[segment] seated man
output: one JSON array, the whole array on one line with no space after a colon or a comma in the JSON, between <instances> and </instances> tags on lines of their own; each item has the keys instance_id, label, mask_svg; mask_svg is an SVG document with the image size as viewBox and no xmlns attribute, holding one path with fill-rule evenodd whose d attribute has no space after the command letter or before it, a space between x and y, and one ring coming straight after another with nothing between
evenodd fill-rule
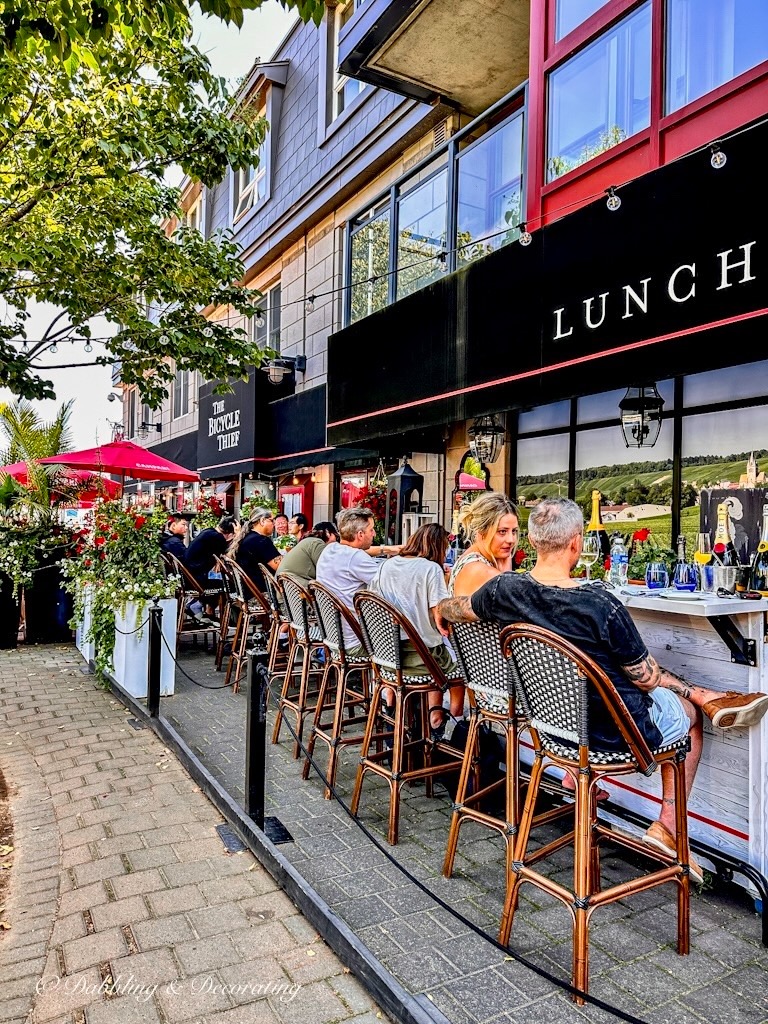
<instances>
[{"instance_id":1,"label":"seated man","mask_svg":"<svg viewBox=\"0 0 768 1024\"><path fill-rule=\"evenodd\" d=\"M182 513L172 513L169 517L165 530L161 537L160 544L162 552L174 555L182 564L186 564L187 550L184 540L188 531L188 519Z\"/></svg>"},{"instance_id":2,"label":"seated man","mask_svg":"<svg viewBox=\"0 0 768 1024\"><path fill-rule=\"evenodd\" d=\"M691 684L660 665L650 655L627 610L602 584L582 585L570 575L580 557L584 522L580 508L570 499L544 499L530 512L528 537L537 554L535 567L527 574L501 573L470 596L449 598L438 604L437 617L446 633L446 623L485 620L504 626L522 620L551 630L588 654L610 677L651 749L675 742L689 733L692 748L686 759L686 786L690 794L702 749L702 712L719 728L740 728L756 724L768 710L768 694L723 693ZM674 786L671 765L662 766L662 804L659 819L650 826L643 838L647 844L675 856ZM625 750L622 739L597 694L590 695L590 744L597 750ZM701 869L691 857L691 877L700 883L703 879Z\"/></svg>"},{"instance_id":3,"label":"seated man","mask_svg":"<svg viewBox=\"0 0 768 1024\"><path fill-rule=\"evenodd\" d=\"M221 588L221 581L209 577L215 566L215 558L225 553L234 536L237 521L232 516L222 516L216 526L204 529L192 540L187 551L185 565L200 586L205 589ZM198 620L202 614L210 621L216 612L216 598L213 594L204 609L200 601L191 602L189 610Z\"/></svg>"}]
</instances>

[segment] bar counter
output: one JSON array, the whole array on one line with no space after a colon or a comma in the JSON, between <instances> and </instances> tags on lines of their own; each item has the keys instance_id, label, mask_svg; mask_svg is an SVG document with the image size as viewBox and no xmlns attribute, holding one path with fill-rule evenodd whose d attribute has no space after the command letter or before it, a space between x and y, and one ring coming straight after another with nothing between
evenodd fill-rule
<instances>
[{"instance_id":1,"label":"bar counter","mask_svg":"<svg viewBox=\"0 0 768 1024\"><path fill-rule=\"evenodd\" d=\"M718 598L708 594L664 596L669 592L647 592L641 587L627 586L615 593L628 609L651 654L662 665L690 681L719 691L768 692L767 625L768 599ZM704 743L702 757L689 803L690 836L752 866L764 876L768 875L768 714L759 725L743 730L716 730L708 719L704 720ZM646 780L640 775L605 782L613 801L649 819L657 818L660 799L659 773ZM745 877L734 879L755 893Z\"/></svg>"}]
</instances>

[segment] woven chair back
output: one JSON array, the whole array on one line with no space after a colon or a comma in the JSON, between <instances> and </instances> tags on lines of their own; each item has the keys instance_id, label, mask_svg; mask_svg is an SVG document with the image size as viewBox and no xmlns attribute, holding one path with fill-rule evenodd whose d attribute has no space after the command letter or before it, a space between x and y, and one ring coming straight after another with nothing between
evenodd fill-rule
<instances>
[{"instance_id":1,"label":"woven chair back","mask_svg":"<svg viewBox=\"0 0 768 1024\"><path fill-rule=\"evenodd\" d=\"M312 600L310 595L297 578L288 573L284 573L279 577L289 614L291 623L299 643L306 643L310 636L310 626L309 619Z\"/></svg>"},{"instance_id":2,"label":"woven chair back","mask_svg":"<svg viewBox=\"0 0 768 1024\"><path fill-rule=\"evenodd\" d=\"M467 685L474 693L478 706L496 713L507 714L509 710L510 680L509 665L501 650L499 627L494 623L481 621L455 624L452 629L452 643L458 663Z\"/></svg>"},{"instance_id":3,"label":"woven chair back","mask_svg":"<svg viewBox=\"0 0 768 1024\"><path fill-rule=\"evenodd\" d=\"M309 592L314 601L317 614L317 621L324 641L333 659L338 661L346 658L346 644L343 628L345 622L359 641L359 646L364 646L364 640L359 623L337 596L322 584L312 581L309 585Z\"/></svg>"},{"instance_id":4,"label":"woven chair back","mask_svg":"<svg viewBox=\"0 0 768 1024\"><path fill-rule=\"evenodd\" d=\"M501 633L502 652L507 657L520 709L538 735L545 750L551 750L562 755L563 743L581 748L582 756L591 761L610 760L613 755L589 751L589 684L596 689L627 745L630 757L637 762L640 771L650 775L657 767L654 757L611 680L594 661L572 644L542 627L519 623L504 628Z\"/></svg>"}]
</instances>

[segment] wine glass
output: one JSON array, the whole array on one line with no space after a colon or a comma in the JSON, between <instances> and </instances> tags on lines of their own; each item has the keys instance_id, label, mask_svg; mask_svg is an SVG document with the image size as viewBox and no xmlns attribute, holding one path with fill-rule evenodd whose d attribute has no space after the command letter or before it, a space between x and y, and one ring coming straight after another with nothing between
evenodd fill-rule
<instances>
[{"instance_id":1,"label":"wine glass","mask_svg":"<svg viewBox=\"0 0 768 1024\"><path fill-rule=\"evenodd\" d=\"M601 552L601 547L599 537L593 533L589 533L584 535L582 543L582 549L579 561L586 568L586 581L590 582L590 568L597 560L600 556Z\"/></svg>"},{"instance_id":2,"label":"wine glass","mask_svg":"<svg viewBox=\"0 0 768 1024\"><path fill-rule=\"evenodd\" d=\"M700 590L711 593L714 589L714 561L712 551L710 534L701 532L697 536L697 549L693 556L699 573Z\"/></svg>"}]
</instances>

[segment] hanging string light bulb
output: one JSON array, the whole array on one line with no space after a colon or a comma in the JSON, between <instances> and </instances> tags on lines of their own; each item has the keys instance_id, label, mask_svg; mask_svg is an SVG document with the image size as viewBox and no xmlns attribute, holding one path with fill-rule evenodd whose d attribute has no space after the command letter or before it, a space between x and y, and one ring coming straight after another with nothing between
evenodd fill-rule
<instances>
[{"instance_id":1,"label":"hanging string light bulb","mask_svg":"<svg viewBox=\"0 0 768 1024\"><path fill-rule=\"evenodd\" d=\"M314 311L315 305L316 296L313 294L306 298L306 311L311 314Z\"/></svg>"},{"instance_id":2,"label":"hanging string light bulb","mask_svg":"<svg viewBox=\"0 0 768 1024\"><path fill-rule=\"evenodd\" d=\"M50 345L49 350L51 354L55 354L58 350L58 348L56 343L55 341Z\"/></svg>"},{"instance_id":3,"label":"hanging string light bulb","mask_svg":"<svg viewBox=\"0 0 768 1024\"><path fill-rule=\"evenodd\" d=\"M262 310L258 310L255 317L255 323L258 328L264 327L265 319Z\"/></svg>"},{"instance_id":4,"label":"hanging string light bulb","mask_svg":"<svg viewBox=\"0 0 768 1024\"><path fill-rule=\"evenodd\" d=\"M519 242L521 246L528 247L532 242L532 234L527 230L525 222L520 222L519 226Z\"/></svg>"},{"instance_id":5,"label":"hanging string light bulb","mask_svg":"<svg viewBox=\"0 0 768 1024\"><path fill-rule=\"evenodd\" d=\"M87 339L84 346L84 351L87 353L91 353L93 350L93 346L90 339Z\"/></svg>"},{"instance_id":6,"label":"hanging string light bulb","mask_svg":"<svg viewBox=\"0 0 768 1024\"><path fill-rule=\"evenodd\" d=\"M609 211L614 212L620 208L622 201L621 199L617 194L614 186L611 186L607 189L608 197L606 204Z\"/></svg>"},{"instance_id":7,"label":"hanging string light bulb","mask_svg":"<svg viewBox=\"0 0 768 1024\"><path fill-rule=\"evenodd\" d=\"M713 169L719 170L723 168L727 161L727 156L721 149L719 143L716 142L711 145L711 152L710 163Z\"/></svg>"},{"instance_id":8,"label":"hanging string light bulb","mask_svg":"<svg viewBox=\"0 0 768 1024\"><path fill-rule=\"evenodd\" d=\"M206 326L202 332L204 337L209 338L213 337L213 330L211 326Z\"/></svg>"}]
</instances>

